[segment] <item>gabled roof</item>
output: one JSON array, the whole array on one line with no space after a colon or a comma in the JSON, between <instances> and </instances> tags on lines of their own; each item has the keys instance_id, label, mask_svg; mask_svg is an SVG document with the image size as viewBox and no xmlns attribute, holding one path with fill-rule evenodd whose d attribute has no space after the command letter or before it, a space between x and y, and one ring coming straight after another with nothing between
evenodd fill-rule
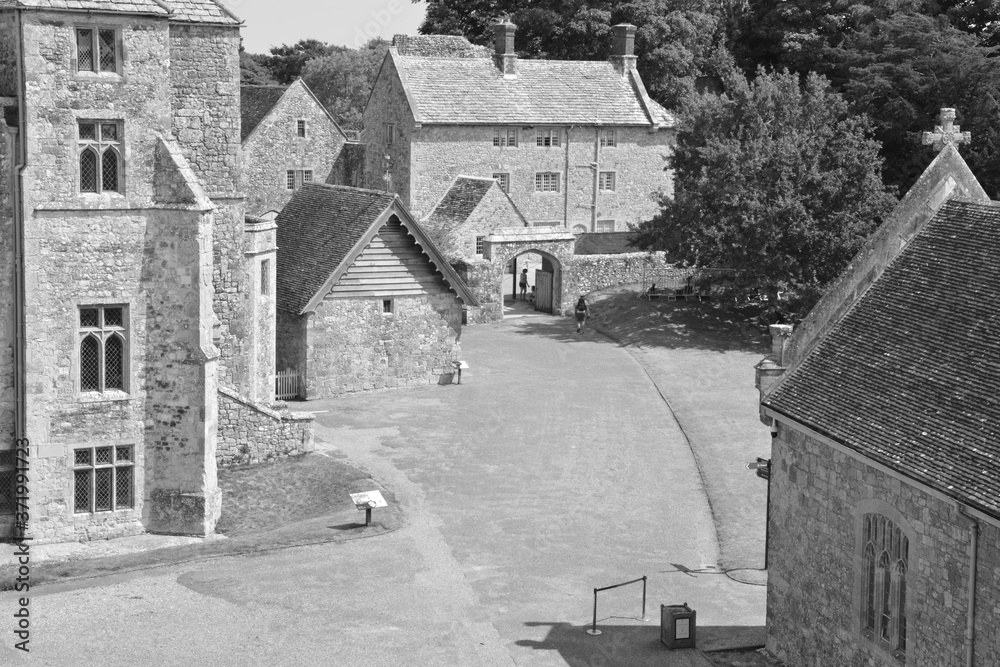
<instances>
[{"instance_id":1,"label":"gabled roof","mask_svg":"<svg viewBox=\"0 0 1000 667\"><path fill-rule=\"evenodd\" d=\"M276 218L277 230L277 308L300 315L311 310L390 218L395 214L409 234L413 236L452 290L467 304L476 305L476 300L403 206L395 194L358 188L314 183L303 185Z\"/></svg>"},{"instance_id":2,"label":"gabled roof","mask_svg":"<svg viewBox=\"0 0 1000 667\"><path fill-rule=\"evenodd\" d=\"M392 46L386 57L393 60L411 105L416 122L431 124L489 124L493 125L542 124L615 125L673 127L676 121L669 112L648 97L637 73L631 69L624 77L610 61L566 61L517 59L515 77L504 77L490 57L435 57L403 55Z\"/></svg>"},{"instance_id":3,"label":"gabled roof","mask_svg":"<svg viewBox=\"0 0 1000 667\"><path fill-rule=\"evenodd\" d=\"M527 225L522 215L507 193L502 190L496 180L491 178L464 176L458 176L432 211L424 220L425 225L441 232L447 232L456 228L466 222L492 188L496 187L510 202L511 207Z\"/></svg>"},{"instance_id":4,"label":"gabled roof","mask_svg":"<svg viewBox=\"0 0 1000 667\"><path fill-rule=\"evenodd\" d=\"M79 12L102 12L165 16L171 20L180 22L203 23L237 26L242 24L241 20L224 6L215 0L0 0L0 7L12 7L30 9L42 9L65 10Z\"/></svg>"},{"instance_id":5,"label":"gabled roof","mask_svg":"<svg viewBox=\"0 0 1000 667\"><path fill-rule=\"evenodd\" d=\"M875 282L799 364L787 372L762 404L875 461L990 515L1000 518L1000 299L1000 203L964 199L947 201L896 257Z\"/></svg>"},{"instance_id":6,"label":"gabled roof","mask_svg":"<svg viewBox=\"0 0 1000 667\"><path fill-rule=\"evenodd\" d=\"M241 85L240 91L241 109L241 141L244 141L271 111L287 90L287 86L251 85Z\"/></svg>"},{"instance_id":7,"label":"gabled roof","mask_svg":"<svg viewBox=\"0 0 1000 667\"><path fill-rule=\"evenodd\" d=\"M632 232L605 232L603 233L583 233L578 235L576 240L574 254L579 255L612 254L619 254L639 252L641 251L629 244L634 235Z\"/></svg>"},{"instance_id":8,"label":"gabled roof","mask_svg":"<svg viewBox=\"0 0 1000 667\"><path fill-rule=\"evenodd\" d=\"M298 79L289 86L271 85L241 85L240 93L241 99L241 142L245 141L268 115L279 105L283 97L296 86L300 86L313 100L318 107L323 111L340 134L347 140L348 138L327 108L320 101L302 79Z\"/></svg>"}]
</instances>

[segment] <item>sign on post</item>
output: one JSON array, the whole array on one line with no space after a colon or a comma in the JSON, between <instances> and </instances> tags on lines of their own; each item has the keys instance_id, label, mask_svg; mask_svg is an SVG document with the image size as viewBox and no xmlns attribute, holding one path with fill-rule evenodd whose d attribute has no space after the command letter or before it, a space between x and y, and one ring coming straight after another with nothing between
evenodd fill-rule
<instances>
[{"instance_id":1,"label":"sign on post","mask_svg":"<svg viewBox=\"0 0 1000 667\"><path fill-rule=\"evenodd\" d=\"M353 493L350 496L357 509L366 511L366 526L370 525L372 508L387 507L387 503L381 494L377 489L369 492Z\"/></svg>"}]
</instances>

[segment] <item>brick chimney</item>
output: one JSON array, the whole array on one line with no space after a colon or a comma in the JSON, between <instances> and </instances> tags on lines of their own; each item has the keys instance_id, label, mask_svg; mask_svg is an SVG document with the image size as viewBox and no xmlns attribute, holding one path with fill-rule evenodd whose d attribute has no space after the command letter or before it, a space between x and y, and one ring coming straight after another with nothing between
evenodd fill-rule
<instances>
[{"instance_id":1,"label":"brick chimney","mask_svg":"<svg viewBox=\"0 0 1000 667\"><path fill-rule=\"evenodd\" d=\"M495 46L494 61L496 65L505 77L512 77L516 76L516 63L517 57L514 48L514 42L516 25L508 20L499 23L494 26L495 38Z\"/></svg>"},{"instance_id":2,"label":"brick chimney","mask_svg":"<svg viewBox=\"0 0 1000 667\"><path fill-rule=\"evenodd\" d=\"M612 27L613 35L613 43L612 54L610 58L616 69L623 75L630 69L635 69L637 57L634 54L634 44L635 40L636 26L629 24L619 24Z\"/></svg>"}]
</instances>

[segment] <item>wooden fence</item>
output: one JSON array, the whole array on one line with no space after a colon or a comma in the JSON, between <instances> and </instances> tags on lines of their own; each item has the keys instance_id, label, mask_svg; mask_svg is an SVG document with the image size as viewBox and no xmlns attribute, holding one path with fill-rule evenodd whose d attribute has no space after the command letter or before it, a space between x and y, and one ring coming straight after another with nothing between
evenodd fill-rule
<instances>
[{"instance_id":1,"label":"wooden fence","mask_svg":"<svg viewBox=\"0 0 1000 667\"><path fill-rule=\"evenodd\" d=\"M301 374L297 370L291 369L277 372L276 377L275 395L277 400L285 400L302 398L304 394L304 380Z\"/></svg>"}]
</instances>

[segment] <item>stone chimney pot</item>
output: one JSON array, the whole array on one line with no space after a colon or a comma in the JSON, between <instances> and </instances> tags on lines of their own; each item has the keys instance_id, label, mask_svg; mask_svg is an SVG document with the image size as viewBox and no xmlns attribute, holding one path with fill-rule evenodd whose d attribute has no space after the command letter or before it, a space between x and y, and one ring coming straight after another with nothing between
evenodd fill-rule
<instances>
[{"instance_id":1,"label":"stone chimney pot","mask_svg":"<svg viewBox=\"0 0 1000 667\"><path fill-rule=\"evenodd\" d=\"M516 53L514 48L515 40L516 25L506 20L494 26L495 40L494 62L505 77L512 77L516 75Z\"/></svg>"},{"instance_id":2,"label":"stone chimney pot","mask_svg":"<svg viewBox=\"0 0 1000 667\"><path fill-rule=\"evenodd\" d=\"M613 47L610 59L618 72L625 76L629 70L635 70L637 58L634 54L634 45L636 30L636 26L629 24L619 24L612 27L613 37Z\"/></svg>"}]
</instances>

